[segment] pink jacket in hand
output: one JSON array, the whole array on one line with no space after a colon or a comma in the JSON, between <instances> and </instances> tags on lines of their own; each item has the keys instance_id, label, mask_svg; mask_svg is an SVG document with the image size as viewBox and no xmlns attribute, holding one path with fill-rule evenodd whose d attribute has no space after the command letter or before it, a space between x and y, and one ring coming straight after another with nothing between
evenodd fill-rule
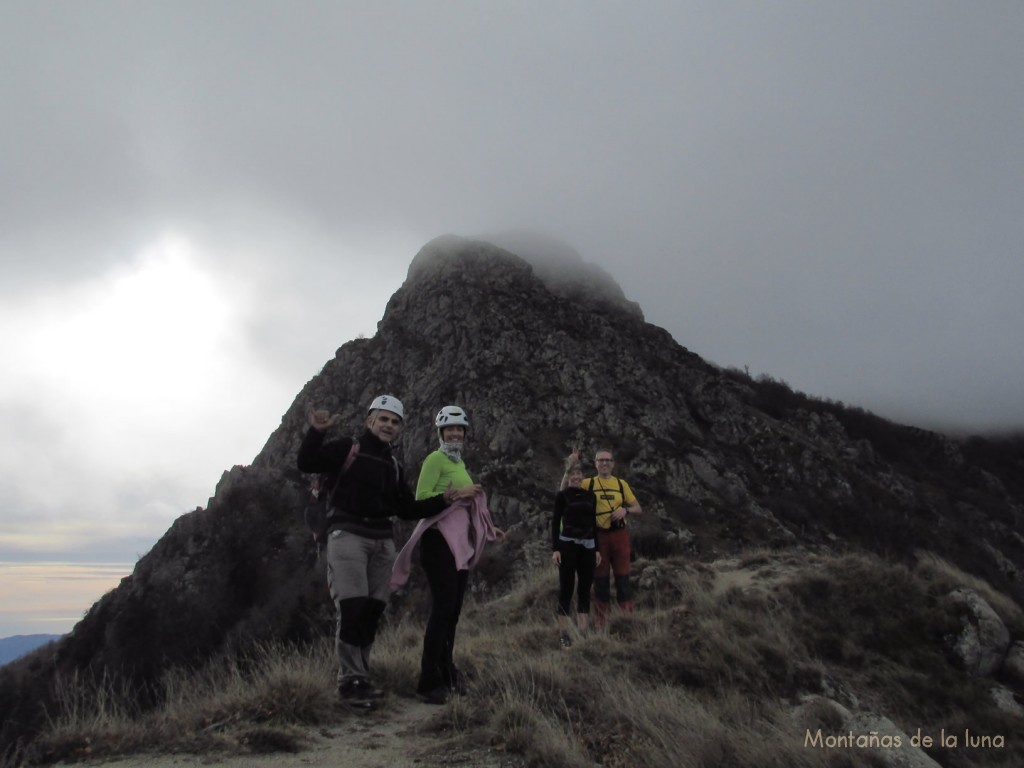
<instances>
[{"instance_id":1,"label":"pink jacket in hand","mask_svg":"<svg viewBox=\"0 0 1024 768\"><path fill-rule=\"evenodd\" d=\"M390 582L391 592L399 590L406 584L410 575L413 551L416 544L427 529L435 524L447 542L453 554L457 570L471 570L478 563L487 542L496 540L497 535L487 505L487 497L483 491L477 491L473 498L457 500L437 515L421 520L414 529L408 541L396 558Z\"/></svg>"}]
</instances>

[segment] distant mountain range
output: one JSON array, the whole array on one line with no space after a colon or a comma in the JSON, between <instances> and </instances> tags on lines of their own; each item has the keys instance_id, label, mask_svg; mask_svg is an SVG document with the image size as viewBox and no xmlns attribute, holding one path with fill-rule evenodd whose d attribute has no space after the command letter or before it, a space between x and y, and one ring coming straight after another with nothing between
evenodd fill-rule
<instances>
[{"instance_id":1,"label":"distant mountain range","mask_svg":"<svg viewBox=\"0 0 1024 768\"><path fill-rule=\"evenodd\" d=\"M60 635L42 634L34 634L30 635L18 635L0 639L0 665L10 662L24 655L49 642L59 639Z\"/></svg>"}]
</instances>

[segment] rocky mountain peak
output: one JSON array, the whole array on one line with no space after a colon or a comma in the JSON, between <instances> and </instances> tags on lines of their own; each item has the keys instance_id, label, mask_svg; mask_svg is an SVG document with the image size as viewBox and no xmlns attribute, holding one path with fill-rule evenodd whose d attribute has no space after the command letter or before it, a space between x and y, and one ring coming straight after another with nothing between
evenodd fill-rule
<instances>
[{"instance_id":1,"label":"rocky mountain peak","mask_svg":"<svg viewBox=\"0 0 1024 768\"><path fill-rule=\"evenodd\" d=\"M488 242L447 234L438 237L425 244L411 261L408 271L406 285L415 284L435 278L439 279L464 277L472 284L488 276L505 282L520 279L529 279L528 275L532 270L528 262L519 256Z\"/></svg>"},{"instance_id":2,"label":"rocky mountain peak","mask_svg":"<svg viewBox=\"0 0 1024 768\"><path fill-rule=\"evenodd\" d=\"M410 265L406 285L419 287L432 278L440 280L443 287L457 289L461 282L463 292L472 288L487 290L508 285L515 281L528 281L527 269L553 296L581 303L601 311L621 311L643 321L643 313L638 304L627 299L621 288L609 274L599 266L585 261L578 252L555 238L532 232L519 231L501 233L480 241L447 234L434 239L422 248Z\"/></svg>"},{"instance_id":3,"label":"rocky mountain peak","mask_svg":"<svg viewBox=\"0 0 1024 768\"><path fill-rule=\"evenodd\" d=\"M300 514L308 481L294 466L311 404L342 415L338 435L360 431L371 398L387 391L403 399L407 416L398 449L412 479L436 440L432 417L444 404L460 404L471 418L465 459L472 476L486 488L494 521L510 533L499 558L485 561L474 578L479 597L500 596L519 576L548 558L547 523L565 455L576 445L589 460L598 446L614 447L619 473L630 482L646 512L633 530L636 553L645 559L684 554L696 561L760 546L811 552L861 548L901 559L929 549L1022 600L1024 488L1019 459L986 442L961 441L892 424L860 410L795 393L783 384L713 367L649 322L608 275L553 240L519 234L495 238L500 244L445 235L430 242L413 258L406 280L391 298L373 338L348 341L304 386L253 463L226 471L208 505L181 516L120 586L99 600L46 664L38 663L0 705L6 730L0 741L21 738L42 715L48 679L86 672L129 678L142 690L170 664L193 664L232 644L264 639L304 639L330 631L333 611Z\"/></svg>"}]
</instances>

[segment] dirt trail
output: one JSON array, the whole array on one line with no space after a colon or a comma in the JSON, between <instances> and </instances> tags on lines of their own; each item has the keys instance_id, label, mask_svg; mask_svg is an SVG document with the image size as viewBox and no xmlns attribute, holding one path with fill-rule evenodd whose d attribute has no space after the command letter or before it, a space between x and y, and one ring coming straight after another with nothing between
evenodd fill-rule
<instances>
[{"instance_id":1,"label":"dirt trail","mask_svg":"<svg viewBox=\"0 0 1024 768\"><path fill-rule=\"evenodd\" d=\"M745 592L750 589L759 588L766 589L785 581L798 572L800 565L782 562L764 562L743 566L739 558L725 558L709 564L715 573L712 588L712 594L718 597L733 587Z\"/></svg>"},{"instance_id":2,"label":"dirt trail","mask_svg":"<svg viewBox=\"0 0 1024 768\"><path fill-rule=\"evenodd\" d=\"M337 766L341 768L422 768L435 765L465 768L517 768L523 763L509 754L486 748L467 748L440 734L441 728L421 727L441 714L440 708L411 699L390 696L376 712L344 715L338 723L307 729L304 750L297 753L279 753L233 756L217 755L138 755L88 764L110 766L114 768L193 768L214 766L220 768L307 768L311 766Z\"/></svg>"}]
</instances>

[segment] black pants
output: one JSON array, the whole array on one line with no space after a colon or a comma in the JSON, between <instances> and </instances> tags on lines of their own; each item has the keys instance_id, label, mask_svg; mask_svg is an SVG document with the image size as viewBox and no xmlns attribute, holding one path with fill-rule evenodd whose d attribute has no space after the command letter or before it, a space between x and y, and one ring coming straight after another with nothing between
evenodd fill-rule
<instances>
[{"instance_id":1,"label":"black pants","mask_svg":"<svg viewBox=\"0 0 1024 768\"><path fill-rule=\"evenodd\" d=\"M420 679L417 689L418 693L427 693L438 687L452 688L455 684L457 675L453 661L453 654L456 629L467 587L469 570L456 570L455 560L444 536L434 527L424 533L420 542L421 563L425 571L432 596L431 610L424 637Z\"/></svg>"},{"instance_id":2,"label":"black pants","mask_svg":"<svg viewBox=\"0 0 1024 768\"><path fill-rule=\"evenodd\" d=\"M596 563L596 549L588 549L578 543L559 540L557 549L561 554L561 562L559 568L559 590L558 611L560 615L566 616L570 615L572 597L575 588L577 595L577 611L580 615L589 613L590 605L590 593L593 582Z\"/></svg>"}]
</instances>

